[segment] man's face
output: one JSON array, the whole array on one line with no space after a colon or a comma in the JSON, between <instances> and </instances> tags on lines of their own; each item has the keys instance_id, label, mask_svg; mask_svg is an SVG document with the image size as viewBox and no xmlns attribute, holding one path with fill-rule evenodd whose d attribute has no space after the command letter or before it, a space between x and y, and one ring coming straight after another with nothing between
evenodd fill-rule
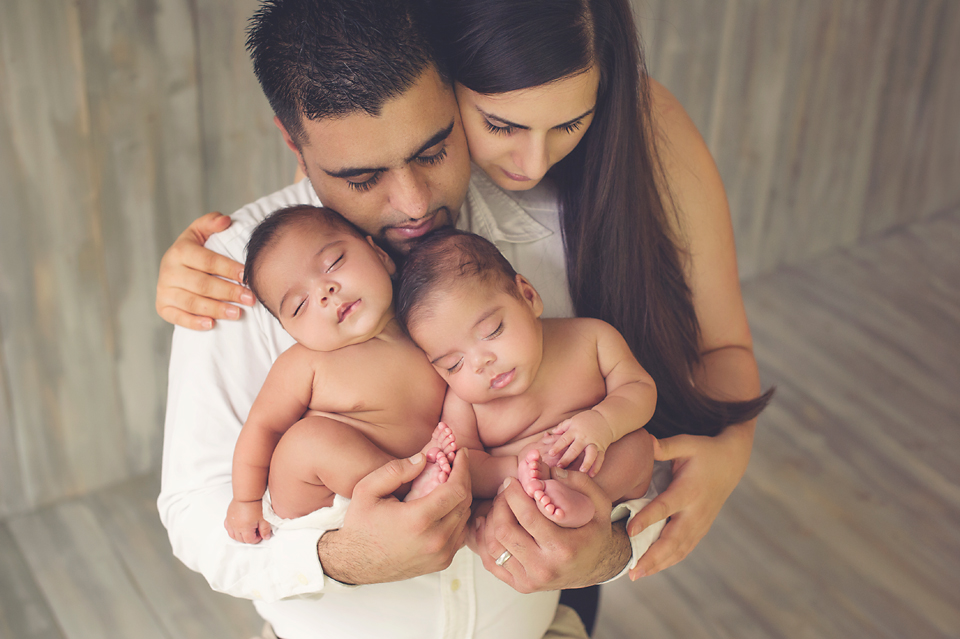
<instances>
[{"instance_id":1,"label":"man's face","mask_svg":"<svg viewBox=\"0 0 960 639\"><path fill-rule=\"evenodd\" d=\"M305 140L298 155L302 170L310 179L323 205L334 209L376 239L406 254L414 241L434 228L454 223L464 200L469 179L469 156L453 91L431 66L402 96L386 102L378 118L360 112L343 117L304 121ZM289 145L296 151L285 132Z\"/></svg>"}]
</instances>

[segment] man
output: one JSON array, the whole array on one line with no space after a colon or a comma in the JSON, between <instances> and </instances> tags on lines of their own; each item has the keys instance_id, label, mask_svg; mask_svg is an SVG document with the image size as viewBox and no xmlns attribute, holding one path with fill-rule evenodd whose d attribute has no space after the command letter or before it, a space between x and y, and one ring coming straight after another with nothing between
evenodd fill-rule
<instances>
[{"instance_id":1,"label":"man","mask_svg":"<svg viewBox=\"0 0 960 639\"><path fill-rule=\"evenodd\" d=\"M488 516L487 551L478 558L463 547L471 504L467 454L460 451L448 482L423 499L401 504L389 495L417 474L424 460L392 462L358 484L342 528L333 531L284 530L255 546L230 541L221 525L231 495L230 476L233 447L242 424L273 360L293 341L266 312L258 307L208 333L177 329L172 349L160 511L177 557L205 576L214 589L254 600L258 610L284 639L321 636L434 637L541 637L554 620L558 588L592 585L618 575L632 556L623 523L609 524L610 504L593 482L576 472L562 479L593 498L599 516L581 529L561 529L546 521L516 485L507 488ZM509 242L523 272L525 260L539 263L563 250L559 230L536 222L515 204L489 205L490 185L476 175L471 185L469 158L453 91L409 14L407 3L399 0L271 0L253 17L248 43L258 78L276 114L275 121L308 179L239 210L229 230L214 237L207 246L239 261L252 228L272 210L295 203L323 204L337 210L385 246L402 255L418 237L441 225L455 223ZM562 290L561 269L544 275L537 288ZM515 216L527 225L518 231Z\"/></svg>"}]
</instances>

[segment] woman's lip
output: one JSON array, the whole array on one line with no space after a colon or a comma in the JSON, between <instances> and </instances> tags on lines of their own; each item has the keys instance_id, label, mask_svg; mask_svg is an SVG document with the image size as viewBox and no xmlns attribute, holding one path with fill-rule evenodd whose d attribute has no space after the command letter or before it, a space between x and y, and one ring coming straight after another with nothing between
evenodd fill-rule
<instances>
[{"instance_id":1,"label":"woman's lip","mask_svg":"<svg viewBox=\"0 0 960 639\"><path fill-rule=\"evenodd\" d=\"M530 181L530 178L522 175L514 174L505 170L501 168L501 170L508 178L512 180L521 182Z\"/></svg>"},{"instance_id":2,"label":"woman's lip","mask_svg":"<svg viewBox=\"0 0 960 639\"><path fill-rule=\"evenodd\" d=\"M497 376L491 380L490 387L494 389L501 389L503 388L513 381L517 369L512 369L512 370Z\"/></svg>"},{"instance_id":3,"label":"woman's lip","mask_svg":"<svg viewBox=\"0 0 960 639\"><path fill-rule=\"evenodd\" d=\"M360 299L353 302L342 306L338 308L338 323L342 322L346 316L353 312L355 308L359 303Z\"/></svg>"}]
</instances>

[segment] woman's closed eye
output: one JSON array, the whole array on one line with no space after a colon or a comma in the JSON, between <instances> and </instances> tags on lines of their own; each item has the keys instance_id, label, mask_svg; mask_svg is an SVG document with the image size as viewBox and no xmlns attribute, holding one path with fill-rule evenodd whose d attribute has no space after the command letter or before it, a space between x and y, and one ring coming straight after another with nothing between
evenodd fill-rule
<instances>
[{"instance_id":1,"label":"woman's closed eye","mask_svg":"<svg viewBox=\"0 0 960 639\"><path fill-rule=\"evenodd\" d=\"M510 125L504 126L499 126L494 124L485 118L483 118L483 122L488 131L496 135L509 135L515 131L516 127Z\"/></svg>"}]
</instances>

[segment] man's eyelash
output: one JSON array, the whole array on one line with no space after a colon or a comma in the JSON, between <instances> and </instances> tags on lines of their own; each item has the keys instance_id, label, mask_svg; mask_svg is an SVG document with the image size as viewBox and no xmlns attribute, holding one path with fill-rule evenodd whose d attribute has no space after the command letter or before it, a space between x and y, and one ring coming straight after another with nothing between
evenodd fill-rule
<instances>
[{"instance_id":1,"label":"man's eyelash","mask_svg":"<svg viewBox=\"0 0 960 639\"><path fill-rule=\"evenodd\" d=\"M347 183L350 188L357 191L363 192L367 191L377 184L380 178L382 172L378 171L373 174L370 178L363 182L353 182L348 180Z\"/></svg>"},{"instance_id":2,"label":"man's eyelash","mask_svg":"<svg viewBox=\"0 0 960 639\"><path fill-rule=\"evenodd\" d=\"M435 165L443 161L447 155L447 148L445 147L438 152L431 156L420 156L415 159L422 165L428 166Z\"/></svg>"}]
</instances>

